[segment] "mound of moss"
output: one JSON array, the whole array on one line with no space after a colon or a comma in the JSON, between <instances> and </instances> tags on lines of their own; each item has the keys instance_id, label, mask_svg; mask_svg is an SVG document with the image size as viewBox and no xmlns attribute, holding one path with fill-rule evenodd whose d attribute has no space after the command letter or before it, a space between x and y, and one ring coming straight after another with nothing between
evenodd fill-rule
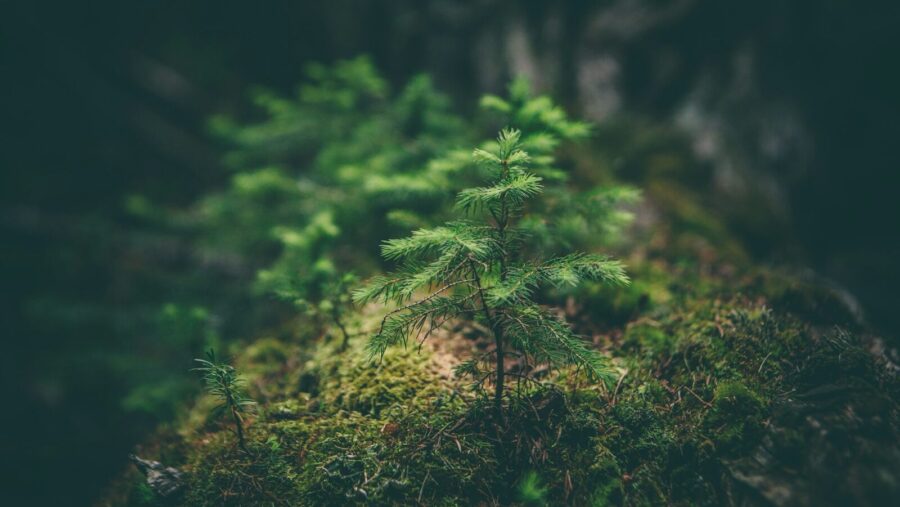
<instances>
[{"instance_id":1,"label":"mound of moss","mask_svg":"<svg viewBox=\"0 0 900 507\"><path fill-rule=\"evenodd\" d=\"M167 504L196 506L284 505L888 505L900 497L900 404L896 367L879 352L879 338L866 332L840 294L818 283L775 270L753 267L743 255L726 254L717 246L731 242L708 240L709 231L656 224L645 238L634 237L629 265L635 284L616 291L588 286L573 294L547 294L543 297L566 308L578 331L611 357L621 376L613 387L593 384L571 370L549 372L521 385L509 400L504 420L497 420L486 398L449 374L454 357L483 346L477 330L452 330L453 347L411 346L389 350L381 362L372 362L364 350L365 336L357 335L343 353L335 340L313 339L299 329L292 339L263 338L233 349L236 367L244 373L259 409L247 421L248 454L240 451L228 426L210 416L211 402L203 397L136 451L187 473L185 493ZM164 505L140 474L129 466L99 505ZM373 324L363 312L357 332Z\"/></svg>"},{"instance_id":2,"label":"mound of moss","mask_svg":"<svg viewBox=\"0 0 900 507\"><path fill-rule=\"evenodd\" d=\"M187 489L176 505L544 505L691 505L876 503L897 496L898 383L888 364L865 349L872 340L844 314L829 312L816 321L811 310L835 304L830 293L771 272L691 274L687 267L645 264L650 282L638 288L642 293L624 325L591 328L589 319L580 319L586 333L613 356L622 376L615 387L594 386L570 371L555 372L541 385L523 385L511 400L505 421L496 421L488 403L447 374L441 357L429 347L390 350L381 363L370 363L360 338L344 354L329 342L299 346L265 338L241 349L235 363L245 371L260 407L247 426L250 454L240 452L228 427L207 418L209 405L199 402L178 424L163 430L140 451L188 473ZM146 486L142 476L131 470L112 488L106 504L157 505L161 502ZM581 312L594 312L586 295ZM785 296L805 289L801 296Z\"/></svg>"}]
</instances>

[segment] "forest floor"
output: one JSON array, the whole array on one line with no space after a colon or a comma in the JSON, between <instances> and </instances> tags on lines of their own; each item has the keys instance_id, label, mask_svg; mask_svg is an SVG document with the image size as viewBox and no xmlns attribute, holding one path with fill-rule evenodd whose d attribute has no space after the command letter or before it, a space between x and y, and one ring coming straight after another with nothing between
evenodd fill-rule
<instances>
[{"instance_id":1,"label":"forest floor","mask_svg":"<svg viewBox=\"0 0 900 507\"><path fill-rule=\"evenodd\" d=\"M809 276L753 264L708 216L669 194L650 190L624 252L633 284L624 290L591 286L556 300L578 331L611 358L620 376L615 386L594 385L573 370L523 371L511 360L506 368L529 377L512 386L503 419L498 421L489 402L452 374L452 367L474 351L490 346L483 329L463 324L452 325L424 345L390 350L381 362L372 364L365 351L366 330L377 323L382 309L367 306L355 320L349 349L341 352L336 333L311 341L260 337L235 349L234 365L245 376L258 408L246 422L249 453L241 451L228 424L210 416L213 401L203 396L136 450L136 454L185 471L183 492L165 501L152 491L139 470L130 466L110 487L100 505L667 505L887 505L900 499L900 410L896 355L862 325L846 295Z\"/></svg>"}]
</instances>

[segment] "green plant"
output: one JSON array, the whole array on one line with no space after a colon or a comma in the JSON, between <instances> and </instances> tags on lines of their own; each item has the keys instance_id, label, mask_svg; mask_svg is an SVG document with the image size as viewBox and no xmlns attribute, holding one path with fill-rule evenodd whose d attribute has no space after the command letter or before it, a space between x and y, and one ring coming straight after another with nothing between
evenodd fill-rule
<instances>
[{"instance_id":1,"label":"green plant","mask_svg":"<svg viewBox=\"0 0 900 507\"><path fill-rule=\"evenodd\" d=\"M350 334L348 330L346 321L353 311L352 292L351 288L357 284L359 280L354 273L346 273L340 276L329 279L322 287L322 295L317 304L310 306L309 311L319 315L319 320L327 319L332 324L337 327L341 335L340 351L345 351L349 345Z\"/></svg>"},{"instance_id":2,"label":"green plant","mask_svg":"<svg viewBox=\"0 0 900 507\"><path fill-rule=\"evenodd\" d=\"M233 366L216 361L214 351L207 351L207 359L195 359L200 365L192 370L200 372L203 376L207 392L218 399L219 403L213 411L217 416L227 412L231 418L240 448L245 452L249 453L246 446L243 424L243 416L251 407L255 406L255 402L249 398L245 392L244 383Z\"/></svg>"},{"instance_id":3,"label":"green plant","mask_svg":"<svg viewBox=\"0 0 900 507\"><path fill-rule=\"evenodd\" d=\"M320 257L314 262L304 263L295 258L290 261L282 259L272 269L259 271L258 281L278 297L297 306L309 320L317 334L323 332L328 324L336 327L341 336L341 351L346 350L349 342L350 334L347 328L347 322L353 310L353 303L350 289L360 281L354 273L339 273L333 262L327 257Z\"/></svg>"},{"instance_id":4,"label":"green plant","mask_svg":"<svg viewBox=\"0 0 900 507\"><path fill-rule=\"evenodd\" d=\"M353 313L352 287L359 283L359 278L353 273L338 274L331 272L314 287L316 289L314 299L297 298L296 303L316 322L323 326L326 322L335 327L340 334L341 338L340 350L345 352L350 343L350 333L347 329L347 322Z\"/></svg>"},{"instance_id":5,"label":"green plant","mask_svg":"<svg viewBox=\"0 0 900 507\"><path fill-rule=\"evenodd\" d=\"M242 124L223 116L211 121L212 130L231 148L224 162L237 171L227 189L204 198L195 209L196 219L183 222L198 224L201 240L218 255L231 254L257 275L254 290L299 305L313 334L321 334L328 323L334 324L346 340L345 314L350 302L345 271L369 273L378 268L377 250L358 246L376 244L378 237L406 233L414 227L430 223L430 218L448 206L456 171L463 170L456 163L433 163L435 158L461 142L464 132L462 120L451 112L449 99L435 90L428 76L417 76L395 94L367 58L362 57L329 65L310 65L295 97L283 97L267 92L256 92L254 99L263 114L261 122Z\"/></svg>"},{"instance_id":6,"label":"green plant","mask_svg":"<svg viewBox=\"0 0 900 507\"><path fill-rule=\"evenodd\" d=\"M547 498L548 489L543 483L539 475L533 471L528 471L518 484L518 495L520 500L524 505L535 506L542 506L547 505Z\"/></svg>"},{"instance_id":7,"label":"green plant","mask_svg":"<svg viewBox=\"0 0 900 507\"><path fill-rule=\"evenodd\" d=\"M504 128L500 133L494 150L475 149L473 158L489 175L490 185L465 189L458 194L457 207L479 219L448 222L444 226L414 231L410 237L386 241L382 247L383 257L401 263L399 271L372 279L367 286L356 291L354 297L360 303L377 300L401 305L385 315L378 331L368 343L372 356L382 356L389 346L406 343L411 335L423 341L450 319L476 319L487 325L494 342L494 349L458 366L456 374L472 376L478 389L491 377L495 381L494 401L497 414L501 416L505 385L507 356L515 356L527 365L545 363L553 366L573 364L593 379L610 380L614 375L604 358L593 350L550 310L535 302L535 291L540 285L575 286L587 278L622 285L630 282L621 263L599 255L575 253L546 260L527 248L525 231L517 226L518 221L528 216L528 202L542 193L542 178L528 171L530 157L520 146L521 132ZM427 295L410 302L419 291L427 291Z\"/></svg>"},{"instance_id":8,"label":"green plant","mask_svg":"<svg viewBox=\"0 0 900 507\"><path fill-rule=\"evenodd\" d=\"M230 327L239 321L246 330L263 320L269 322L286 314L284 306L247 304L246 286L252 286L255 295L273 295L302 309L304 336L321 336L331 326L346 339L346 310L349 306L343 273L353 271L366 276L383 268L376 246L380 238L404 236L417 228L434 226L453 216L453 196L489 176L469 155L485 123L501 122L520 126L522 149L530 153L530 171L543 179L544 197L518 225L531 236L529 247L553 256L573 249L590 250L612 243L631 216L620 207L637 198L636 190L583 177L569 160L558 161L553 157L562 145L585 139L594 127L572 119L549 96L533 94L526 80L516 79L503 97L488 95L481 100L482 115L476 119L457 116L448 97L436 90L428 76L415 76L399 90L393 90L368 58L361 57L328 65L310 65L294 97L259 90L252 96L259 113L249 122L222 116L214 117L209 126L228 151L223 163L235 172L226 188L206 195L186 213L157 210L139 197L129 202L133 211L147 218L152 217L195 239L202 258L223 269L236 282L216 291L216 301L202 301ZM487 140L478 147L488 151L497 149L495 140ZM252 312L234 312L234 308L249 308Z\"/></svg>"}]
</instances>

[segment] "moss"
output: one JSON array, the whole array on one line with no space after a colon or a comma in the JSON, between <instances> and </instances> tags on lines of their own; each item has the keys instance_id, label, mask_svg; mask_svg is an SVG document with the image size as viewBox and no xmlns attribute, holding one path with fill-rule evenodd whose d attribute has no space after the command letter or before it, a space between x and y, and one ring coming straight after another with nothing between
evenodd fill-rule
<instances>
[{"instance_id":1,"label":"moss","mask_svg":"<svg viewBox=\"0 0 900 507\"><path fill-rule=\"evenodd\" d=\"M588 504L594 507L599 507L621 504L624 497L624 485L622 480L623 474L614 455L604 446L598 444L594 450L594 461L588 469L588 475L591 479L590 486L591 490L588 499Z\"/></svg>"},{"instance_id":2,"label":"moss","mask_svg":"<svg viewBox=\"0 0 900 507\"><path fill-rule=\"evenodd\" d=\"M707 413L703 421L703 426L708 436L715 444L717 451L725 455L734 455L746 450L756 444L759 438L765 411L764 403L758 395L741 382L729 381L722 383L717 386L712 407Z\"/></svg>"},{"instance_id":3,"label":"moss","mask_svg":"<svg viewBox=\"0 0 900 507\"><path fill-rule=\"evenodd\" d=\"M654 378L649 378L640 383L635 390L635 394L638 399L657 405L669 402L672 397L664 385Z\"/></svg>"},{"instance_id":4,"label":"moss","mask_svg":"<svg viewBox=\"0 0 900 507\"><path fill-rule=\"evenodd\" d=\"M187 426L193 446L187 465L191 479L185 505L236 505L278 503L294 505L335 505L356 504L389 505L416 503L419 493L436 505L468 504L472 491L485 490L495 462L493 446L479 433L457 434L446 432L452 421L466 419L465 405L453 395L452 385L428 351L390 350L380 365L374 366L363 349L355 348L339 355L326 344L304 365L280 365L281 377L297 379L309 377L316 379L314 392L302 392L299 382L275 382L279 389L271 393L247 426L249 456L238 450L227 428L213 423ZM258 360L264 365L274 355L291 358L281 344L266 340L251 347L237 362L250 370ZM205 414L209 408L201 402L193 414Z\"/></svg>"},{"instance_id":5,"label":"moss","mask_svg":"<svg viewBox=\"0 0 900 507\"><path fill-rule=\"evenodd\" d=\"M798 379L805 384L824 384L831 383L842 377L868 378L873 380L878 378L878 366L871 354L862 348L855 336L838 327L825 332L818 341L818 346L803 362Z\"/></svg>"},{"instance_id":6,"label":"moss","mask_svg":"<svg viewBox=\"0 0 900 507\"><path fill-rule=\"evenodd\" d=\"M295 420L312 413L316 407L314 401L305 393L300 393L294 398L268 404L262 408L261 412L267 421L291 420Z\"/></svg>"},{"instance_id":7,"label":"moss","mask_svg":"<svg viewBox=\"0 0 900 507\"><path fill-rule=\"evenodd\" d=\"M349 410L376 416L393 407L410 410L423 406L436 397L448 395L449 379L442 376L439 365L435 363L428 349L421 350L397 348L389 350L380 360L373 360L364 349L357 348L342 354L326 353L314 367L320 382L319 386L321 403L330 410Z\"/></svg>"},{"instance_id":8,"label":"moss","mask_svg":"<svg viewBox=\"0 0 900 507\"><path fill-rule=\"evenodd\" d=\"M612 411L611 415L618 424L615 436L609 446L617 451L617 455L622 461L626 470L649 466L662 467L667 463L669 455L675 444L675 437L666 424L663 416L654 405L637 399L633 399L616 405Z\"/></svg>"},{"instance_id":9,"label":"moss","mask_svg":"<svg viewBox=\"0 0 900 507\"><path fill-rule=\"evenodd\" d=\"M245 349L242 355L246 360L249 365L258 365L269 366L283 363L287 358L289 354L288 346L281 341L275 338L263 338L254 342Z\"/></svg>"},{"instance_id":10,"label":"moss","mask_svg":"<svg viewBox=\"0 0 900 507\"><path fill-rule=\"evenodd\" d=\"M651 358L658 359L664 356L671 355L674 345L672 337L659 327L647 324L639 324L627 327L623 340L623 344L626 348L630 348L641 354Z\"/></svg>"},{"instance_id":11,"label":"moss","mask_svg":"<svg viewBox=\"0 0 900 507\"><path fill-rule=\"evenodd\" d=\"M297 474L291 459L277 452L273 452L267 444L258 440L259 433L248 443L249 455L238 449L230 436L222 432L207 437L198 442L193 458L186 468L189 473L188 491L183 505L205 506L209 505L232 506L252 504L260 505L280 501L289 501L298 498L298 491L293 479Z\"/></svg>"},{"instance_id":12,"label":"moss","mask_svg":"<svg viewBox=\"0 0 900 507\"><path fill-rule=\"evenodd\" d=\"M547 505L546 498L547 490L540 478L539 474L533 471L528 471L517 484L518 496L521 503L526 506L542 506Z\"/></svg>"},{"instance_id":13,"label":"moss","mask_svg":"<svg viewBox=\"0 0 900 507\"><path fill-rule=\"evenodd\" d=\"M273 429L289 454L299 456L302 464L295 482L300 490L298 503L305 505L332 505L350 503L377 505L402 505L414 503L421 492L423 498L432 499L442 498L445 503L456 498L461 505L479 482L489 477L491 447L477 435L447 434L442 438L429 423L442 423L461 415L445 409L436 409L426 418L379 420L351 412L343 412L305 424L285 423Z\"/></svg>"},{"instance_id":14,"label":"moss","mask_svg":"<svg viewBox=\"0 0 900 507\"><path fill-rule=\"evenodd\" d=\"M511 400L506 423L502 428L503 439L510 444L499 447L498 461L505 464L505 468L493 472L496 476L494 489L500 500L504 499L504 484L519 478L523 469L538 473L546 490L545 500L551 505L569 502L577 505L586 504L597 484L610 480L607 469L592 466L597 462L595 445L601 426L600 420L605 403L599 393L588 390L577 390L566 393L551 387L530 388L527 393ZM483 422L481 432L489 434L498 430Z\"/></svg>"},{"instance_id":15,"label":"moss","mask_svg":"<svg viewBox=\"0 0 900 507\"><path fill-rule=\"evenodd\" d=\"M513 504L524 501L518 487L529 470L539 477L538 503L584 505L714 505L739 501L742 493L731 473L732 464L749 458L762 441L770 442L779 461L802 470L809 468L809 446L817 434L803 429L805 413L781 415L775 425L775 408L787 404L782 393L801 388L803 410L833 396L814 387L839 381L839 394L896 390L863 346L858 335L814 323L760 295L760 276L707 277L692 273L693 265L665 266L679 276L660 276L649 285L665 290L665 299L654 296L622 313L628 322L599 332L625 376L618 386L594 386L573 371L554 372L548 379L566 388L528 386L510 400L506 425L498 426L488 403L468 395L461 399L459 382L448 375L449 365L429 348L391 349L380 364L371 362L357 339L346 353L337 353L334 343L320 345L302 361L300 348L271 340L256 341L235 359L247 371L261 408L247 423L251 457L239 452L227 427L207 419L210 406L202 398L180 426L181 444L171 439L156 455L191 472L190 491L184 505L237 505L283 503L294 505L430 505ZM891 396L864 396L837 406L830 418L834 439L853 443L862 431L896 436L897 408ZM143 505L146 495L137 482L125 482L131 505ZM845 413L867 420L865 424L839 419Z\"/></svg>"},{"instance_id":16,"label":"moss","mask_svg":"<svg viewBox=\"0 0 900 507\"><path fill-rule=\"evenodd\" d=\"M820 324L827 325L855 326L858 320L852 309L836 289L806 280L785 273L767 272L761 272L754 282L756 291L769 302L772 307L784 312L788 312Z\"/></svg>"}]
</instances>

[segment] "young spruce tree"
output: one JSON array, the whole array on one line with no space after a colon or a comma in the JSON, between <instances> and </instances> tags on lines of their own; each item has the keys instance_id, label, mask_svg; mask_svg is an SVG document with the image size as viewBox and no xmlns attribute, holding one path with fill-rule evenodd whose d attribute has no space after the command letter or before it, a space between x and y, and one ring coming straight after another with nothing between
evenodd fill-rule
<instances>
[{"instance_id":1,"label":"young spruce tree","mask_svg":"<svg viewBox=\"0 0 900 507\"><path fill-rule=\"evenodd\" d=\"M476 387L493 378L495 409L501 417L506 376L505 359L508 355L521 356L529 364L574 365L593 379L612 380L613 373L604 358L585 343L553 312L535 302L535 291L542 285L573 286L588 278L622 286L630 282L621 263L599 255L576 253L547 260L529 256L528 238L517 224L528 212L528 202L542 193L542 178L528 171L529 155L520 148L520 131L505 129L500 132L495 151L476 149L473 156L492 178L488 186L465 189L458 194L457 205L472 219L450 222L437 228L415 230L410 237L386 241L382 248L383 257L400 263L399 271L375 278L353 295L359 304L377 300L401 305L385 315L378 331L369 341L370 354L378 358L392 345L406 344L411 335L422 342L450 319L474 319L483 322L491 332L495 347L492 351L459 365L456 374L472 376ZM418 294L427 294L419 299L413 299Z\"/></svg>"},{"instance_id":2,"label":"young spruce tree","mask_svg":"<svg viewBox=\"0 0 900 507\"><path fill-rule=\"evenodd\" d=\"M230 414L239 446L244 452L249 454L245 441L243 425L243 416L255 403L246 395L242 380L233 366L216 361L214 352L209 350L206 359L195 359L200 365L192 370L202 373L206 386L207 392L217 398L220 402L215 409L214 413L218 416L226 412Z\"/></svg>"}]
</instances>

